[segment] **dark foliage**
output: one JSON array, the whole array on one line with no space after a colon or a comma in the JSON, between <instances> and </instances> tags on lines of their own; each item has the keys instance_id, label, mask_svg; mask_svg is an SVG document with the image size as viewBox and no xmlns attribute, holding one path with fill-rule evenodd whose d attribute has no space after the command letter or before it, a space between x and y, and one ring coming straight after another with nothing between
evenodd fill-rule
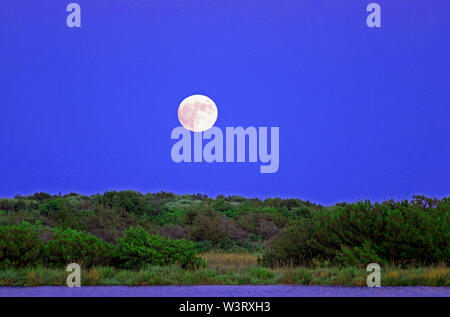
<instances>
[{"instance_id":1,"label":"dark foliage","mask_svg":"<svg viewBox=\"0 0 450 317\"><path fill-rule=\"evenodd\" d=\"M37 233L30 224L25 223L18 225L4 226L0 226L0 268L5 267L21 267L30 266L39 263L43 252L43 244Z\"/></svg>"},{"instance_id":2,"label":"dark foliage","mask_svg":"<svg viewBox=\"0 0 450 317\"><path fill-rule=\"evenodd\" d=\"M144 267L150 265L165 265L178 264L185 268L194 269L202 266L203 262L198 256L193 243L182 239L178 240L174 240L170 238L166 239L160 236L154 235L150 235L147 231L142 228L134 228L132 227L125 232L124 238L119 238L116 250L116 255L117 263L120 267L128 269L134 269Z\"/></svg>"},{"instance_id":3,"label":"dark foliage","mask_svg":"<svg viewBox=\"0 0 450 317\"><path fill-rule=\"evenodd\" d=\"M149 239L152 243L161 239L184 239L192 241L196 250L203 252L212 249L220 251L264 251L262 262L268 266L285 265L312 264L323 261L346 265L362 265L368 261L385 262L402 265L448 263L450 259L449 198L437 199L417 196L411 201L388 201L373 204L369 202L341 203L331 207L325 207L297 199L286 199L276 198L263 200L221 195L214 199L202 194L188 195L177 195L166 192L143 194L133 191L109 191L103 194L88 196L71 193L67 195L54 195L39 193L29 196L16 195L15 199L0 199L0 225L13 227L27 221L33 227L32 231L48 243L55 240L56 231L67 230L65 238L61 242L80 238L87 243L115 245L124 240L128 227L139 227L152 237L159 234L163 237ZM56 254L59 259L51 259L52 263L72 259L70 252L79 257L76 248L66 254L62 251ZM100 259L93 255L94 261L88 256L85 262L94 265ZM8 254L8 261L16 263L21 262ZM143 263L157 263L147 258ZM90 237L77 237L82 233ZM48 255L40 260L49 260ZM24 265L30 260L23 260Z\"/></svg>"},{"instance_id":4,"label":"dark foliage","mask_svg":"<svg viewBox=\"0 0 450 317\"><path fill-rule=\"evenodd\" d=\"M47 247L46 262L55 265L66 265L70 263L77 263L85 267L97 266L102 265L107 265L111 264L112 250L109 244L94 236L76 230L68 229L63 230L57 229L54 233L53 238L48 242Z\"/></svg>"},{"instance_id":5,"label":"dark foliage","mask_svg":"<svg viewBox=\"0 0 450 317\"><path fill-rule=\"evenodd\" d=\"M404 201L400 202L388 201L381 203L360 202L353 204L340 204L331 210L325 209L315 212L311 218L307 218L297 225L289 227L266 251L263 258L263 263L270 266L291 264L296 265L312 263L314 259L322 260L349 265L366 265L371 262L387 262L402 265L415 263L419 264L450 263L450 205L448 197L441 200L431 200L421 196L416 196L412 202Z\"/></svg>"}]
</instances>

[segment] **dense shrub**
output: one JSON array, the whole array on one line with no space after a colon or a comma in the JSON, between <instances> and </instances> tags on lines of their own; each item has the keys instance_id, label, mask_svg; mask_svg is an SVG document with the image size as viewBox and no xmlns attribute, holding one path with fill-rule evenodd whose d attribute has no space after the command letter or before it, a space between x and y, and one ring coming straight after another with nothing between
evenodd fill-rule
<instances>
[{"instance_id":1,"label":"dense shrub","mask_svg":"<svg viewBox=\"0 0 450 317\"><path fill-rule=\"evenodd\" d=\"M188 237L189 231L184 227L180 225L165 225L167 226L163 226L160 230L160 234L164 237L166 238L179 239L184 239Z\"/></svg>"},{"instance_id":2,"label":"dense shrub","mask_svg":"<svg viewBox=\"0 0 450 317\"><path fill-rule=\"evenodd\" d=\"M109 207L113 207L121 209L127 212L137 214L137 215L148 214L150 210L150 206L145 196L135 191L118 191L120 192L112 191L108 191L101 195L98 196L98 202L103 205Z\"/></svg>"},{"instance_id":3,"label":"dense shrub","mask_svg":"<svg viewBox=\"0 0 450 317\"><path fill-rule=\"evenodd\" d=\"M46 203L41 204L39 208L39 212L44 215L47 216L50 211L56 211L69 209L70 207L66 199L61 198L57 198L59 199L52 200Z\"/></svg>"},{"instance_id":4,"label":"dense shrub","mask_svg":"<svg viewBox=\"0 0 450 317\"><path fill-rule=\"evenodd\" d=\"M144 195L134 191L112 191L92 196L78 195L74 193L54 196L41 192L30 196L17 196L13 199L0 199L0 225L11 226L29 222L43 241L53 241L54 228L71 229L87 233L109 243L117 244L119 238L124 237L126 230L131 227L142 227L149 234L159 234L167 238L175 239L186 238L195 243L195 249L201 251L209 250L258 252L265 248L262 260L266 265L293 265L312 264L320 262L347 265L361 265L369 261L387 262L400 265L450 263L450 205L449 198L438 199L418 196L411 201L388 201L373 204L369 202L342 203L329 207L325 207L297 199L284 199L278 198L262 200L220 195L216 199L201 195L177 195L165 192ZM45 255L43 260L52 255L44 244ZM51 263L60 263L54 256ZM81 254L81 250L71 251L75 254ZM155 262L144 260L146 264Z\"/></svg>"},{"instance_id":5,"label":"dense shrub","mask_svg":"<svg viewBox=\"0 0 450 317\"><path fill-rule=\"evenodd\" d=\"M49 194L44 192L37 192L39 193L35 193L30 197L28 198L39 201L43 201L51 199L53 197Z\"/></svg>"},{"instance_id":6,"label":"dense shrub","mask_svg":"<svg viewBox=\"0 0 450 317\"><path fill-rule=\"evenodd\" d=\"M79 223L83 230L88 232L95 236L100 238L106 242L111 243L115 242L117 238L121 236L124 231L137 222L136 215L112 208L101 205L95 208L95 210L86 211L80 216Z\"/></svg>"},{"instance_id":7,"label":"dense shrub","mask_svg":"<svg viewBox=\"0 0 450 317\"><path fill-rule=\"evenodd\" d=\"M223 198L217 198L211 205L211 206L214 210L218 212L226 215L230 215L234 216L234 214L232 212L232 207L230 203Z\"/></svg>"},{"instance_id":8,"label":"dense shrub","mask_svg":"<svg viewBox=\"0 0 450 317\"><path fill-rule=\"evenodd\" d=\"M39 211L41 215L45 216L45 219L50 226L55 227L67 228L76 229L81 229L78 218L78 214L68 200L63 198L58 198L45 203L40 205Z\"/></svg>"},{"instance_id":9,"label":"dense shrub","mask_svg":"<svg viewBox=\"0 0 450 317\"><path fill-rule=\"evenodd\" d=\"M247 236L248 235L246 231L241 228L237 223L232 221L228 218L222 218L220 222L219 229L222 233L223 232L227 239L238 241L244 240Z\"/></svg>"},{"instance_id":10,"label":"dense shrub","mask_svg":"<svg viewBox=\"0 0 450 317\"><path fill-rule=\"evenodd\" d=\"M14 200L8 199L0 199L0 210L5 211L15 211L15 207Z\"/></svg>"},{"instance_id":11,"label":"dense shrub","mask_svg":"<svg viewBox=\"0 0 450 317\"><path fill-rule=\"evenodd\" d=\"M279 238L271 242L269 247L266 250L261 260L261 263L266 266L283 266L287 265L294 266L311 264L313 259L317 257L319 253L308 245L308 240L312 233L312 227L310 222L306 221L299 225L287 228Z\"/></svg>"},{"instance_id":12,"label":"dense shrub","mask_svg":"<svg viewBox=\"0 0 450 317\"><path fill-rule=\"evenodd\" d=\"M43 248L43 244L38 235L33 229L31 225L25 223L20 225L4 226L0 226L0 267L10 267L8 266L19 267L30 266L38 263L41 258Z\"/></svg>"},{"instance_id":13,"label":"dense shrub","mask_svg":"<svg viewBox=\"0 0 450 317\"><path fill-rule=\"evenodd\" d=\"M107 265L111 263L111 246L107 243L96 237L73 229L56 229L52 239L48 241L47 260L49 264L58 265L65 265L71 263L77 263L85 267Z\"/></svg>"},{"instance_id":14,"label":"dense shrub","mask_svg":"<svg viewBox=\"0 0 450 317\"><path fill-rule=\"evenodd\" d=\"M381 204L372 204L368 201L351 204L341 204L330 210L325 209L315 212L311 218L305 218L300 224L293 226L284 232L271 246L264 254L263 263L270 266L288 264L310 264L315 259L324 260L342 264L355 264L364 265L371 261L386 262L403 265L414 263L420 264L449 263L450 259L449 245L450 237L450 206L447 198L440 201L432 200L419 196L411 202L405 201L399 202L387 201Z\"/></svg>"},{"instance_id":15,"label":"dense shrub","mask_svg":"<svg viewBox=\"0 0 450 317\"><path fill-rule=\"evenodd\" d=\"M35 212L30 212L23 210L19 210L21 211L13 212L3 212L3 213L0 217L0 225L19 225L25 222L32 224L37 222L37 213Z\"/></svg>"},{"instance_id":16,"label":"dense shrub","mask_svg":"<svg viewBox=\"0 0 450 317\"><path fill-rule=\"evenodd\" d=\"M192 222L192 226L190 228L190 233L192 241L202 241L206 240L211 242L214 245L216 245L224 242L227 238L226 234L223 229L222 224L222 217L216 211L207 209L209 210L203 210L195 216Z\"/></svg>"},{"instance_id":17,"label":"dense shrub","mask_svg":"<svg viewBox=\"0 0 450 317\"><path fill-rule=\"evenodd\" d=\"M39 208L39 203L35 201L21 198L19 199L0 199L0 210L11 212L30 211Z\"/></svg>"},{"instance_id":18,"label":"dense shrub","mask_svg":"<svg viewBox=\"0 0 450 317\"><path fill-rule=\"evenodd\" d=\"M178 240L166 239L160 236L150 234L142 228L135 228L131 227L125 233L124 237L118 239L118 244L116 250L116 260L118 265L123 268L132 269L136 269L150 265L163 265L178 264L185 268L196 268L202 265L203 261L198 256L193 243L182 239Z\"/></svg>"},{"instance_id":19,"label":"dense shrub","mask_svg":"<svg viewBox=\"0 0 450 317\"><path fill-rule=\"evenodd\" d=\"M256 233L262 237L264 239L269 239L277 235L280 231L280 230L276 225L275 223L269 220L263 219L261 219L256 229Z\"/></svg>"},{"instance_id":20,"label":"dense shrub","mask_svg":"<svg viewBox=\"0 0 450 317\"><path fill-rule=\"evenodd\" d=\"M370 242L366 241L360 246L355 247L351 248L347 246L342 246L340 252L339 250L337 254L336 261L345 266L357 266L366 265L372 263L384 264L385 261L376 253L377 247Z\"/></svg>"}]
</instances>

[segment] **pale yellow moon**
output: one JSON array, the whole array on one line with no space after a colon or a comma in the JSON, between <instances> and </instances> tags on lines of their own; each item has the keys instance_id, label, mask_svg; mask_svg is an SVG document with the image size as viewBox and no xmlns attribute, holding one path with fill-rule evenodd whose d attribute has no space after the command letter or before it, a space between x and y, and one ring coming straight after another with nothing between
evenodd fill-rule
<instances>
[{"instance_id":1,"label":"pale yellow moon","mask_svg":"<svg viewBox=\"0 0 450 317\"><path fill-rule=\"evenodd\" d=\"M209 97L202 95L192 95L183 100L180 105L178 109L178 117L180 122L185 129L195 132L201 132L205 131L209 129L213 126L217 119L218 115L218 111L216 105Z\"/></svg>"}]
</instances>

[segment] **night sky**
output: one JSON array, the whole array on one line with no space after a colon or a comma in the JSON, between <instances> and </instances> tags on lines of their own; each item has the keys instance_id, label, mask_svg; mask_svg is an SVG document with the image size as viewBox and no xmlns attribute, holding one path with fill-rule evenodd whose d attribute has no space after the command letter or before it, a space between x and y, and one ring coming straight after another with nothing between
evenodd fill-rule
<instances>
[{"instance_id":1,"label":"night sky","mask_svg":"<svg viewBox=\"0 0 450 317\"><path fill-rule=\"evenodd\" d=\"M325 204L362 199L410 199L415 193L441 197L450 195L450 0L400 0L378 1L382 8L382 28L368 28L366 6L372 1L356 0L113 0L78 0L82 10L82 28L66 27L68 0L48 0L32 1L0 0L0 198L37 192L93 194L110 190L135 189L143 192L170 191L180 194L197 193L235 195L250 197L295 197ZM172 129L180 125L177 117L178 103L192 94L203 94L215 101L219 112L216 127L280 127L280 167L276 174L259 173L260 163L173 163L170 155L173 142L170 137Z\"/></svg>"}]
</instances>

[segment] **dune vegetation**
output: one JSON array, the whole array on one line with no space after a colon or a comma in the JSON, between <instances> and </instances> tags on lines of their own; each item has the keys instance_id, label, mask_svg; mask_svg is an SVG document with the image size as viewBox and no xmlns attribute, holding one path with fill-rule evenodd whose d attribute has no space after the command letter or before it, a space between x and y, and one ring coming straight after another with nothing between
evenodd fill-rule
<instances>
[{"instance_id":1,"label":"dune vegetation","mask_svg":"<svg viewBox=\"0 0 450 317\"><path fill-rule=\"evenodd\" d=\"M416 285L449 286L450 236L450 198L437 199L418 196L409 201L398 201L341 203L327 207L298 199L248 199L236 196L211 198L201 194L191 195L177 195L170 193L143 194L133 191L111 191L87 197L73 193L66 195L52 195L43 193L0 200L0 285L64 285L67 274L65 265L75 262L81 264L83 285L143 285L258 284L365 285L367 274L365 267L374 261L382 266L382 285Z\"/></svg>"},{"instance_id":2,"label":"dune vegetation","mask_svg":"<svg viewBox=\"0 0 450 317\"><path fill-rule=\"evenodd\" d=\"M81 271L81 285L86 286L106 286L110 285L143 286L172 285L269 285L280 284L366 286L366 280L368 273L364 268L351 266L347 267L328 266L288 267L269 268L258 265L257 256L251 254L235 253L221 253L209 252L201 255L208 265L195 270L186 270L177 265L144 267L138 270L120 269L112 267L94 267ZM383 267L381 280L382 286L450 286L450 268L444 265L439 266L398 268L393 266ZM12 268L0 270L0 286L40 286L44 285L65 286L67 274L63 268L27 267L29 268Z\"/></svg>"}]
</instances>

